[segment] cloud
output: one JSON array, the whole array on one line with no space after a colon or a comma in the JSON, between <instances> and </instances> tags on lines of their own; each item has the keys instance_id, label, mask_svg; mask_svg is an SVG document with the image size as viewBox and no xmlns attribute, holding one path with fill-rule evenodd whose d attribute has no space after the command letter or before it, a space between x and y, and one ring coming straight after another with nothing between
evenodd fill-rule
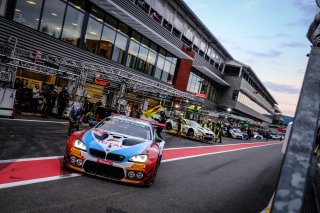
<instances>
[{"instance_id":1,"label":"cloud","mask_svg":"<svg viewBox=\"0 0 320 213\"><path fill-rule=\"evenodd\" d=\"M300 68L302 69L297 69L296 72L301 73L303 73L303 75L306 71L307 70Z\"/></svg>"},{"instance_id":2,"label":"cloud","mask_svg":"<svg viewBox=\"0 0 320 213\"><path fill-rule=\"evenodd\" d=\"M272 82L264 82L264 85L269 89L275 92L281 93L294 94L299 94L300 92L300 88L298 88L292 85L288 85L280 84Z\"/></svg>"},{"instance_id":3,"label":"cloud","mask_svg":"<svg viewBox=\"0 0 320 213\"><path fill-rule=\"evenodd\" d=\"M281 56L282 52L277 50L270 50L267 52L260 52L252 51L248 51L248 53L254 56L261 57L273 58L277 58Z\"/></svg>"},{"instance_id":4,"label":"cloud","mask_svg":"<svg viewBox=\"0 0 320 213\"><path fill-rule=\"evenodd\" d=\"M318 10L316 4L314 0L305 1L297 0L293 0L291 1L294 7L296 8L306 16L309 16L311 14L315 14L317 11Z\"/></svg>"},{"instance_id":5,"label":"cloud","mask_svg":"<svg viewBox=\"0 0 320 213\"><path fill-rule=\"evenodd\" d=\"M315 15L318 11L318 8L314 0L303 0L305 1L299 0L291 0L292 5L299 11L301 12L303 17L299 20L292 22L287 23L286 25L289 26L295 26L299 25L306 26L310 25Z\"/></svg>"},{"instance_id":6,"label":"cloud","mask_svg":"<svg viewBox=\"0 0 320 213\"><path fill-rule=\"evenodd\" d=\"M248 0L244 3L243 8L246 10L252 10L259 4L260 0Z\"/></svg>"},{"instance_id":7,"label":"cloud","mask_svg":"<svg viewBox=\"0 0 320 213\"><path fill-rule=\"evenodd\" d=\"M284 64L273 60L271 60L270 63L280 66L281 66L283 65Z\"/></svg>"},{"instance_id":8,"label":"cloud","mask_svg":"<svg viewBox=\"0 0 320 213\"><path fill-rule=\"evenodd\" d=\"M250 37L258 39L264 39L262 40L268 39L272 39L282 37L289 37L289 35L284 33L276 33L278 34L270 35L258 35L250 36Z\"/></svg>"},{"instance_id":9,"label":"cloud","mask_svg":"<svg viewBox=\"0 0 320 213\"><path fill-rule=\"evenodd\" d=\"M280 48L296 48L305 47L307 46L306 43L300 42L283 42L280 46Z\"/></svg>"}]
</instances>

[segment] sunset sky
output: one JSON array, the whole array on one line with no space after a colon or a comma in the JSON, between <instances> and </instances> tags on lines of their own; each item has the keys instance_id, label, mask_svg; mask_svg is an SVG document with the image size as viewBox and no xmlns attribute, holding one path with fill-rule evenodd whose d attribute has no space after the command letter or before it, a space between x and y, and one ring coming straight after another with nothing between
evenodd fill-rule
<instances>
[{"instance_id":1,"label":"sunset sky","mask_svg":"<svg viewBox=\"0 0 320 213\"><path fill-rule=\"evenodd\" d=\"M276 100L280 108L284 115L294 116L295 111L308 61L307 55L310 51L310 44L306 37L307 30L315 15L319 10L314 0L230 0L226 1L216 0L184 0L187 4L199 18L235 59L251 67Z\"/></svg>"}]
</instances>

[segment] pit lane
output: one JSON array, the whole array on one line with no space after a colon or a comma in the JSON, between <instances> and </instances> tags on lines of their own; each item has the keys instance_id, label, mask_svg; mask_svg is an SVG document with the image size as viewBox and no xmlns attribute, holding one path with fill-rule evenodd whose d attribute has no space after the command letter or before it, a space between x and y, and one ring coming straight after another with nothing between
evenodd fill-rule
<instances>
[{"instance_id":1,"label":"pit lane","mask_svg":"<svg viewBox=\"0 0 320 213\"><path fill-rule=\"evenodd\" d=\"M253 149L230 152L218 155L210 155L171 162L164 162L161 166L156 184L150 188L146 188L116 183L93 177L87 175L79 177L16 187L1 190L0 197L0 203L4 208L5 212L17 212L21 211L32 212L38 211L43 212L72 211L91 212L144 212L150 209L156 212L168 211L173 212L208 212L213 210L217 212L246 212L258 212L268 201L275 186L275 178L279 170L282 157L280 150L282 146L277 145ZM38 157L59 156L63 155L66 141L66 125L59 123L49 123L14 121L0 120L0 131L5 133L0 135L1 147L6 151L1 153L1 160L10 159ZM169 135L165 135L167 143L165 149L172 148L203 146L213 147L214 145L201 143L190 140ZM240 141L225 139L225 144L236 144ZM228 204L232 201L233 205Z\"/></svg>"}]
</instances>

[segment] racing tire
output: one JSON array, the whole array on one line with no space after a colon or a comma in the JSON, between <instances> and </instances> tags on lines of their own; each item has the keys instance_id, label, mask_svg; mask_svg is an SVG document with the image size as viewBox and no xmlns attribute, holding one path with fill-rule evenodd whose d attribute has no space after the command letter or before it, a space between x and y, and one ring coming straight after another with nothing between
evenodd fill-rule
<instances>
[{"instance_id":1,"label":"racing tire","mask_svg":"<svg viewBox=\"0 0 320 213\"><path fill-rule=\"evenodd\" d=\"M194 130L193 129L189 129L187 133L187 136L191 138L195 137L194 136Z\"/></svg>"},{"instance_id":2,"label":"racing tire","mask_svg":"<svg viewBox=\"0 0 320 213\"><path fill-rule=\"evenodd\" d=\"M149 187L153 185L154 185L154 184L156 180L157 172L160 165L159 158L160 157L159 155L156 165L155 169L154 167L153 175L150 181L147 186Z\"/></svg>"},{"instance_id":3,"label":"racing tire","mask_svg":"<svg viewBox=\"0 0 320 213\"><path fill-rule=\"evenodd\" d=\"M158 157L157 166L159 168L161 164L162 156L163 155L159 155Z\"/></svg>"}]
</instances>

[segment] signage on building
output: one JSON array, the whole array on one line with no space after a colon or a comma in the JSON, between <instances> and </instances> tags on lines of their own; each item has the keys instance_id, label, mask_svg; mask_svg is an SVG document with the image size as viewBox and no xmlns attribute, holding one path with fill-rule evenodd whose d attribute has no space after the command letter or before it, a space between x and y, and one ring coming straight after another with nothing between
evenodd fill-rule
<instances>
[{"instance_id":1,"label":"signage on building","mask_svg":"<svg viewBox=\"0 0 320 213\"><path fill-rule=\"evenodd\" d=\"M102 86L107 87L111 84L109 83L111 82L103 80L99 79L95 79L95 84L98 85Z\"/></svg>"},{"instance_id":2,"label":"signage on building","mask_svg":"<svg viewBox=\"0 0 320 213\"><path fill-rule=\"evenodd\" d=\"M202 98L207 99L208 95L207 94L195 93L194 94L195 97L199 97Z\"/></svg>"},{"instance_id":3,"label":"signage on building","mask_svg":"<svg viewBox=\"0 0 320 213\"><path fill-rule=\"evenodd\" d=\"M11 73L4 71L0 71L0 81L10 82L11 80Z\"/></svg>"}]
</instances>

